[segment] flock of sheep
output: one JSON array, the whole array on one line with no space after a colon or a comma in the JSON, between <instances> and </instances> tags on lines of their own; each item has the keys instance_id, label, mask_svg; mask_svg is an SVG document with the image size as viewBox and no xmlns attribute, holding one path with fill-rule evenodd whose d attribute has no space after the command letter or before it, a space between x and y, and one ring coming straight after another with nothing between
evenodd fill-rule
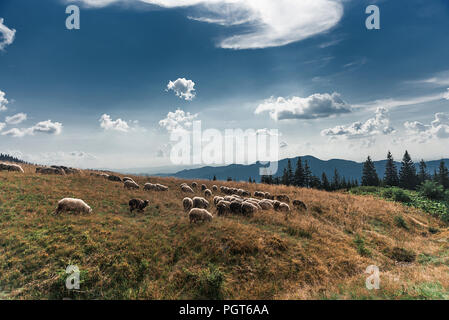
<instances>
[{"instance_id":1,"label":"flock of sheep","mask_svg":"<svg viewBox=\"0 0 449 320\"><path fill-rule=\"evenodd\" d=\"M224 186L219 187L215 185L212 186L213 193L205 184L201 184L201 191L204 192L204 197L192 197L194 198L185 197L182 202L185 211L189 213L190 223L195 222L204 222L213 220L213 214L208 211L210 205L207 198L211 198L214 192L223 194L225 196L217 195L212 199L218 216L239 215L251 217L259 211L266 210L273 210L286 213L286 218L291 211L289 203L291 199L286 195L279 195L275 196L267 192L256 191L253 198L250 192L243 189L231 188ZM191 186L184 183L180 185L181 191L187 193L195 193L194 189L198 189L198 184L194 181ZM306 206L301 200L294 200L292 203L295 208L306 210Z\"/></svg>"},{"instance_id":2,"label":"flock of sheep","mask_svg":"<svg viewBox=\"0 0 449 320\"><path fill-rule=\"evenodd\" d=\"M253 197L250 191L242 189L213 185L210 190L204 183L200 187L197 182L193 182L190 186L186 183L181 183L180 188L183 193L196 194L195 190L200 188L205 197L196 196L192 198L186 197L181 201L185 212L188 212L190 223L204 222L211 221L214 215L208 211L210 207L209 199L215 194L221 193L212 199L218 216L239 215L247 217L251 217L259 211L273 210L285 213L287 218L291 210L290 207L290 199L288 195L272 195L268 192L255 191ZM65 198L59 201L55 213L57 214L68 211L88 214L92 212L92 208L81 199ZM124 188L130 190L140 189L140 186L130 177L121 178L115 175L111 175L104 173L91 172L91 176L102 177L111 181L118 182L123 182ZM81 173L81 171L77 169L60 166L52 166L50 167L40 167L36 168L36 173L45 174L55 174L60 175ZM135 210L142 212L150 204L149 200L135 199L129 200L129 208L131 213ZM159 184L146 183L142 189L146 191L153 191L162 192L170 190L167 186ZM24 172L20 165L12 164L0 163L0 170ZM307 210L306 204L299 200L293 200L292 203L295 208L299 210Z\"/></svg>"}]
</instances>

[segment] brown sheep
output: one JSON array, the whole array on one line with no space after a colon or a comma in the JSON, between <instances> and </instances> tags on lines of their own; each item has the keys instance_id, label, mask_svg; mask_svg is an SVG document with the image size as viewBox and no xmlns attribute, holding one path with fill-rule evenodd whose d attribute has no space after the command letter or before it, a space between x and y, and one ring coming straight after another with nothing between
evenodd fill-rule
<instances>
[{"instance_id":1,"label":"brown sheep","mask_svg":"<svg viewBox=\"0 0 449 320\"><path fill-rule=\"evenodd\" d=\"M194 192L192 188L185 184L184 184L182 185L181 186L181 191L187 193L191 193L193 194Z\"/></svg>"},{"instance_id":2,"label":"brown sheep","mask_svg":"<svg viewBox=\"0 0 449 320\"><path fill-rule=\"evenodd\" d=\"M0 170L9 171L24 173L24 171L20 165L14 164L0 163Z\"/></svg>"},{"instance_id":3,"label":"brown sheep","mask_svg":"<svg viewBox=\"0 0 449 320\"><path fill-rule=\"evenodd\" d=\"M207 189L204 191L204 194L206 198L210 198L212 195L212 194L211 190Z\"/></svg>"},{"instance_id":4,"label":"brown sheep","mask_svg":"<svg viewBox=\"0 0 449 320\"><path fill-rule=\"evenodd\" d=\"M305 203L300 200L293 200L293 206L294 206L298 209L307 210L307 205L306 207Z\"/></svg>"},{"instance_id":5,"label":"brown sheep","mask_svg":"<svg viewBox=\"0 0 449 320\"><path fill-rule=\"evenodd\" d=\"M202 184L201 187L201 191L205 191L207 188L208 187L204 184Z\"/></svg>"},{"instance_id":6,"label":"brown sheep","mask_svg":"<svg viewBox=\"0 0 449 320\"><path fill-rule=\"evenodd\" d=\"M143 212L145 208L149 205L149 200L133 199L129 201L130 212L132 213L133 211L137 209L139 213L140 212Z\"/></svg>"},{"instance_id":7,"label":"brown sheep","mask_svg":"<svg viewBox=\"0 0 449 320\"><path fill-rule=\"evenodd\" d=\"M231 209L230 208L231 203L227 201L222 200L220 201L219 201L216 207L217 207L218 216L222 216L227 215L231 213Z\"/></svg>"},{"instance_id":8,"label":"brown sheep","mask_svg":"<svg viewBox=\"0 0 449 320\"><path fill-rule=\"evenodd\" d=\"M251 217L258 211L258 209L253 203L247 202L243 202L241 205L241 212L244 216Z\"/></svg>"},{"instance_id":9,"label":"brown sheep","mask_svg":"<svg viewBox=\"0 0 449 320\"><path fill-rule=\"evenodd\" d=\"M277 194L276 199L279 201L283 202L290 203L290 199L288 195L278 195Z\"/></svg>"}]
</instances>

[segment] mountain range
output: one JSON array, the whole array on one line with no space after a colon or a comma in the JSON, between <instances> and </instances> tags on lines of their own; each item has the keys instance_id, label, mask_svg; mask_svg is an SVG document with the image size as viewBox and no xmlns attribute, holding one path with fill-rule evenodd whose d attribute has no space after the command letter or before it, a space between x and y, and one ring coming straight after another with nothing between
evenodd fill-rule
<instances>
[{"instance_id":1,"label":"mountain range","mask_svg":"<svg viewBox=\"0 0 449 320\"><path fill-rule=\"evenodd\" d=\"M226 180L231 177L234 181L248 181L250 177L260 183L261 177L258 170L264 166L259 162L249 165L233 164L231 165L214 167L210 166L192 169L187 169L171 174L159 174L156 176L168 176L186 179L200 179L211 180L215 175L218 180ZM302 162L307 161L314 176L320 177L324 171L330 180L334 174L334 170L337 169L341 177L348 179L356 179L361 182L363 163L347 160L338 159L322 160L312 156L302 156ZM291 158L278 161L278 171L274 176L281 176L284 170L287 166L288 160L290 160L294 171L299 157ZM380 178L383 178L385 169L386 159L379 161L374 161L376 170ZM438 170L441 160L426 161L428 173L433 174L435 169ZM399 172L401 166L401 162L395 162ZM448 167L449 165L449 159L442 159ZM418 163L415 164L418 170Z\"/></svg>"}]
</instances>

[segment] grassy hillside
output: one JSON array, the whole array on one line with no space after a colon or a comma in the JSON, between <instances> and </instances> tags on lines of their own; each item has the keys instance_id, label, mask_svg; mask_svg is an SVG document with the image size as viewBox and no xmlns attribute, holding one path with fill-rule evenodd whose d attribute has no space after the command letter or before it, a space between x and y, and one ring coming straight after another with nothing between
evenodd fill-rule
<instances>
[{"instance_id":1,"label":"grassy hillside","mask_svg":"<svg viewBox=\"0 0 449 320\"><path fill-rule=\"evenodd\" d=\"M375 298L398 299L434 299L449 298L449 231L441 220L415 208L369 196L332 193L288 187L220 182L220 185L240 186L251 191L262 190L275 194L286 193L293 199L301 199L308 207L308 211L295 211L287 221L281 213L263 211L252 218L236 217L215 217L211 223L191 225L182 209L180 184L186 180L134 177L141 186L146 182L161 183L170 186L170 192L125 191L122 184L91 176L87 172L72 176L47 176L35 174L32 166L25 165L25 174L0 172L0 297L7 299L61 299L67 297L75 299L366 299ZM83 198L93 209L92 215L53 214L57 201L65 197ZM66 291L65 286L65 270L68 265L77 265L81 271L81 287L79 291ZM365 269L370 265L378 265L381 271L381 289L369 291L365 287ZM129 214L128 201L135 197L150 200L150 207L143 213Z\"/></svg>"}]
</instances>

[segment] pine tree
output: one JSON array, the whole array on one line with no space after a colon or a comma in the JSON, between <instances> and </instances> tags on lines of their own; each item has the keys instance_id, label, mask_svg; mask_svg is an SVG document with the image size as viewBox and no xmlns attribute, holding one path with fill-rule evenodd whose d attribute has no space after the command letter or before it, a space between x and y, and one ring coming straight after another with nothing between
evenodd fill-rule
<instances>
[{"instance_id":1,"label":"pine tree","mask_svg":"<svg viewBox=\"0 0 449 320\"><path fill-rule=\"evenodd\" d=\"M300 187L304 187L305 185L305 174L301 159L299 156L297 163L297 165L294 176L294 185Z\"/></svg>"},{"instance_id":2,"label":"pine tree","mask_svg":"<svg viewBox=\"0 0 449 320\"><path fill-rule=\"evenodd\" d=\"M363 166L362 179L362 186L378 186L379 184L379 180L374 164L369 155Z\"/></svg>"},{"instance_id":3,"label":"pine tree","mask_svg":"<svg viewBox=\"0 0 449 320\"><path fill-rule=\"evenodd\" d=\"M334 175L332 180L331 187L333 190L337 190L341 188L341 181L339 173L337 169L335 167L334 171Z\"/></svg>"},{"instance_id":4,"label":"pine tree","mask_svg":"<svg viewBox=\"0 0 449 320\"><path fill-rule=\"evenodd\" d=\"M310 187L314 189L321 189L322 185L321 187L321 182L319 178L315 176L312 176L310 182Z\"/></svg>"},{"instance_id":5,"label":"pine tree","mask_svg":"<svg viewBox=\"0 0 449 320\"><path fill-rule=\"evenodd\" d=\"M311 179L312 175L312 173L307 160L305 161L304 170L304 187L305 187L309 188L310 186Z\"/></svg>"},{"instance_id":6,"label":"pine tree","mask_svg":"<svg viewBox=\"0 0 449 320\"><path fill-rule=\"evenodd\" d=\"M412 190L416 189L416 188L418 181L416 173L416 168L413 161L412 160L407 150L404 155L402 160L401 167L399 175L399 186L402 188Z\"/></svg>"},{"instance_id":7,"label":"pine tree","mask_svg":"<svg viewBox=\"0 0 449 320\"><path fill-rule=\"evenodd\" d=\"M287 167L284 172L283 184L287 185L288 186L293 184L294 177L293 170L291 162L291 161L289 158L287 165Z\"/></svg>"},{"instance_id":8,"label":"pine tree","mask_svg":"<svg viewBox=\"0 0 449 320\"><path fill-rule=\"evenodd\" d=\"M215 175L213 177L213 181L216 181L217 179Z\"/></svg>"},{"instance_id":9,"label":"pine tree","mask_svg":"<svg viewBox=\"0 0 449 320\"><path fill-rule=\"evenodd\" d=\"M387 155L387 160L385 170L384 180L384 184L387 186L398 186L399 184L399 180L396 165L394 161L393 157L390 151L389 151Z\"/></svg>"},{"instance_id":10,"label":"pine tree","mask_svg":"<svg viewBox=\"0 0 449 320\"><path fill-rule=\"evenodd\" d=\"M427 172L427 166L424 160L423 159L420 161L419 168L418 179L418 183L421 184L425 182L426 180L430 180L431 178L429 174Z\"/></svg>"},{"instance_id":11,"label":"pine tree","mask_svg":"<svg viewBox=\"0 0 449 320\"><path fill-rule=\"evenodd\" d=\"M321 185L324 190L329 191L331 190L331 187L328 179L326 174L325 173L324 171L322 174L321 183Z\"/></svg>"},{"instance_id":12,"label":"pine tree","mask_svg":"<svg viewBox=\"0 0 449 320\"><path fill-rule=\"evenodd\" d=\"M438 182L446 189L448 189L449 187L449 172L446 166L445 167L445 162L442 160L441 160L438 173Z\"/></svg>"}]
</instances>

